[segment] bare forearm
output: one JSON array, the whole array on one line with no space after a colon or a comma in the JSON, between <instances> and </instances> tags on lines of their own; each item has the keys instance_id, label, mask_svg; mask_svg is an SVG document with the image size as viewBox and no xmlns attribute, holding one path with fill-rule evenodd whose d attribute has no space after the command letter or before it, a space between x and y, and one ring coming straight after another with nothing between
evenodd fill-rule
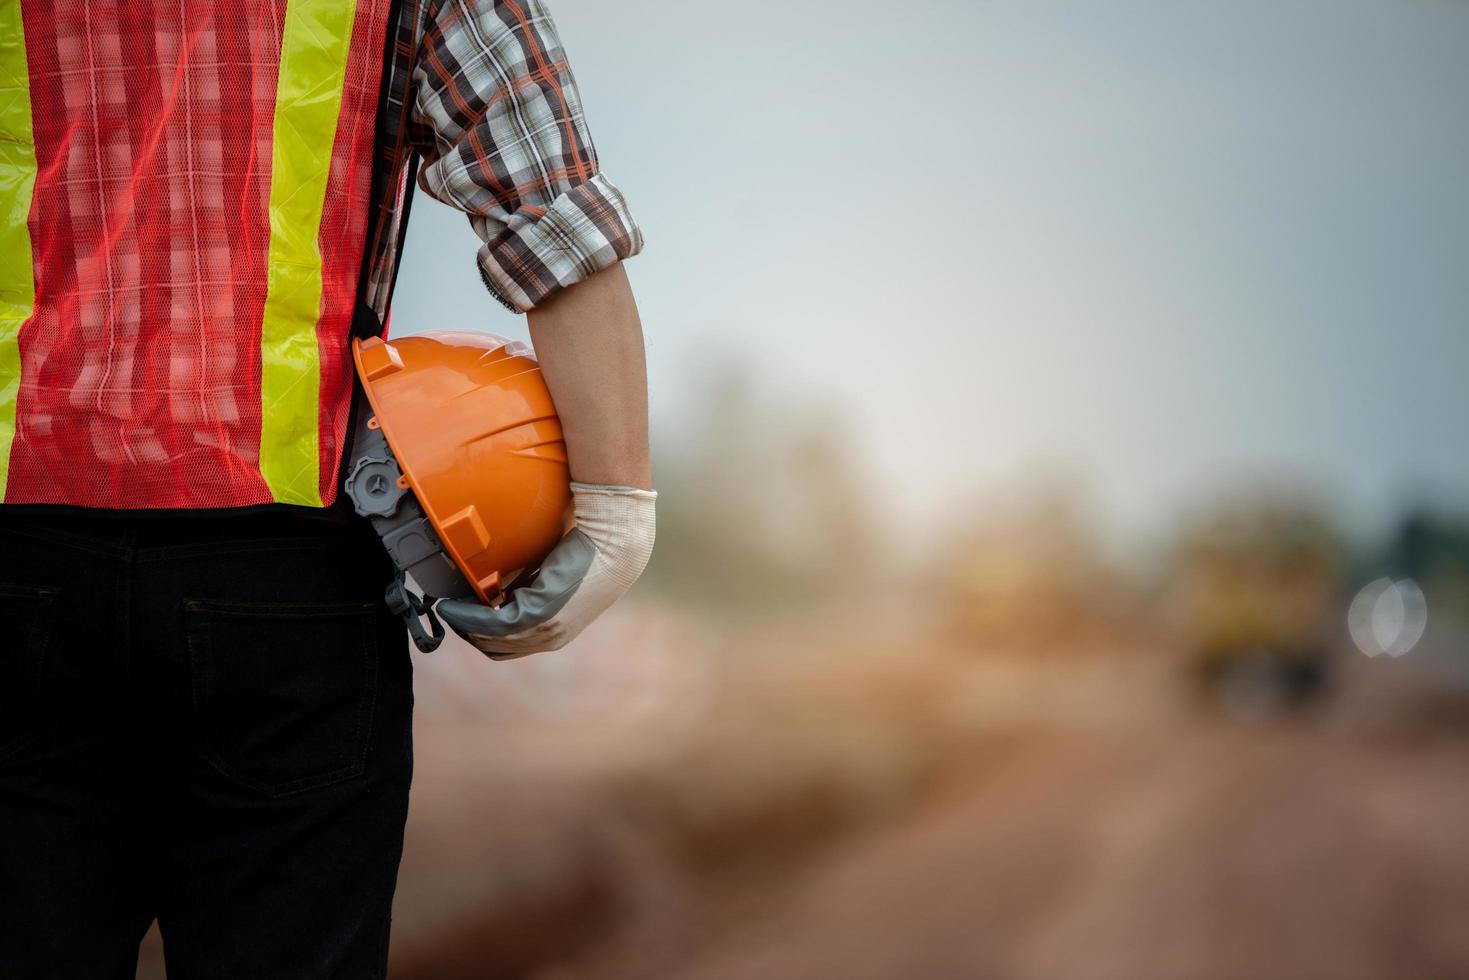
<instances>
[{"instance_id":1,"label":"bare forearm","mask_svg":"<svg viewBox=\"0 0 1469 980\"><path fill-rule=\"evenodd\" d=\"M548 386L555 401L565 435L572 478L579 482L651 489L652 483L648 441L648 399L643 336L636 304L624 268L619 264L567 289L529 314L530 334Z\"/></svg>"}]
</instances>

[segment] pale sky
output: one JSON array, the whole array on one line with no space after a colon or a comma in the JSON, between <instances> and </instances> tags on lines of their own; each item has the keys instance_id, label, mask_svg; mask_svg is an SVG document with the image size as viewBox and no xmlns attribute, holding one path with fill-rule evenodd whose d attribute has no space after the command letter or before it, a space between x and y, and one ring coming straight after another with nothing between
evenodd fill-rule
<instances>
[{"instance_id":1,"label":"pale sky","mask_svg":"<svg viewBox=\"0 0 1469 980\"><path fill-rule=\"evenodd\" d=\"M1321 488L1358 527L1380 525L1417 498L1469 506L1469 2L1445 0L1190 3L789 1L772 7L668 1L552 0L606 172L623 188L648 237L648 251L629 265L647 326L655 422L665 432L699 406L697 384L711 358L747 358L766 398L833 402L850 418L875 488L919 529L937 504L1012 482L1037 466L1075 474L1117 526L1148 529L1215 488L1283 474ZM473 265L477 239L457 213L424 198L416 205L394 318L395 331L464 326L524 337L524 326L486 298Z\"/></svg>"}]
</instances>

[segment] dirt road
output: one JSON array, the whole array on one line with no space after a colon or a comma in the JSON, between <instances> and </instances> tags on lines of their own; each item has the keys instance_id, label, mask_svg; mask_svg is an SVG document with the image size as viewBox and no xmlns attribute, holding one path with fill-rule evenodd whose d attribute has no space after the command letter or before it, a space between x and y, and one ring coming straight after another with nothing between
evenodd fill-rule
<instances>
[{"instance_id":1,"label":"dirt road","mask_svg":"<svg viewBox=\"0 0 1469 980\"><path fill-rule=\"evenodd\" d=\"M1419 978L1469 975L1469 742L1440 738L1377 740L1290 730L1193 729L1165 737L1080 735L1039 738L1000 765L933 803L904 825L831 853L787 894L771 895L764 911L675 974L693 980L1032 978L1039 980L1145 980Z\"/></svg>"}]
</instances>

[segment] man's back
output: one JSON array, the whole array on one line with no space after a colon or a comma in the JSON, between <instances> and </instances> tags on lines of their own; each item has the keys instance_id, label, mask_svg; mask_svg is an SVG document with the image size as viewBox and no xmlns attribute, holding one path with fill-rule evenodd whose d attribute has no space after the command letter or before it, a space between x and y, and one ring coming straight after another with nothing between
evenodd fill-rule
<instances>
[{"instance_id":1,"label":"man's back","mask_svg":"<svg viewBox=\"0 0 1469 980\"><path fill-rule=\"evenodd\" d=\"M389 2L367 2L87 3L24 0L17 32L3 48L3 77L15 80L13 111L4 114L7 184L34 200L2 211L7 257L1 363L20 368L0 407L0 429L15 440L0 447L0 482L6 503L46 503L108 508L227 508L279 502L314 505L332 500L352 375L347 349L368 218L374 138Z\"/></svg>"}]
</instances>

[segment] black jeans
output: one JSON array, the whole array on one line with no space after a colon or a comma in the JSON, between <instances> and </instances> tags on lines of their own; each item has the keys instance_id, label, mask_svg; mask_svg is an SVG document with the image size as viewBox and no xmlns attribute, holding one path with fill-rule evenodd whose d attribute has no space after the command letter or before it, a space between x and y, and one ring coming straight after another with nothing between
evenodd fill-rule
<instances>
[{"instance_id":1,"label":"black jeans","mask_svg":"<svg viewBox=\"0 0 1469 980\"><path fill-rule=\"evenodd\" d=\"M381 600L392 569L369 527L271 513L218 518L36 517L0 509L0 976L8 980L123 980L136 972L139 941L156 916L171 978L376 978L385 974L390 907L401 853L411 771L411 669L404 629Z\"/></svg>"}]
</instances>

